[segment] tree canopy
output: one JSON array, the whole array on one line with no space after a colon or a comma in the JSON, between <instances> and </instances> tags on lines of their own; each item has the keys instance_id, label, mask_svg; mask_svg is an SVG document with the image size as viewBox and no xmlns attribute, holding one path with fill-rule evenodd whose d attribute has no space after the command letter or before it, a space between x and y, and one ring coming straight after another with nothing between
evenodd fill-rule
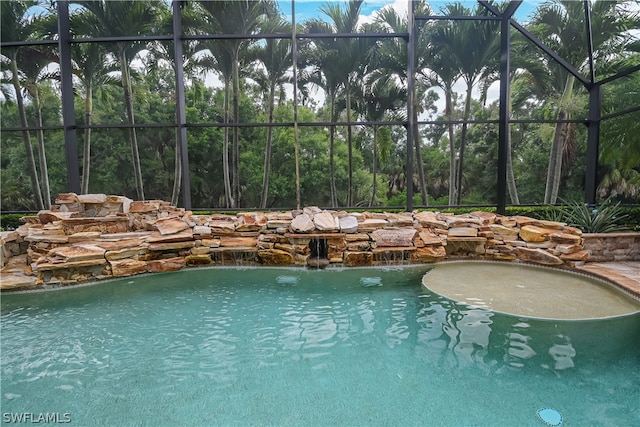
<instances>
[{"instance_id":1,"label":"tree canopy","mask_svg":"<svg viewBox=\"0 0 640 427\"><path fill-rule=\"evenodd\" d=\"M493 20L423 19L416 21L415 139L407 135L409 89L407 76L409 15L388 5L366 18L359 0L322 3L315 16L296 22L297 52L293 52L291 16L279 9L285 2L267 1L186 1L181 10L189 174L194 208L290 208L300 204L330 207L403 207L409 185L418 206L496 204L499 99L495 96L500 57L500 26ZM135 199L163 199L179 203L180 155L176 124L176 90L171 21L171 4L165 2L85 0L71 2L72 63L82 193L122 194ZM55 194L67 191L55 6L43 0L0 2L2 13L1 184L2 210L35 210L49 207ZM598 197L633 203L640 202L640 71L640 17L632 1L587 0L591 21L591 38L585 20L585 2L554 0L539 3L522 27L579 72L600 82L624 69L632 71L602 86ZM509 146L509 192L512 204L550 204L583 198L589 100L588 89L532 41L512 28ZM434 4L421 0L414 3L417 16L492 17L491 12L477 1L463 1ZM414 173L407 177L407 141L415 141ZM501 11L508 3L491 3ZM296 184L296 164L302 173Z\"/></svg>"}]
</instances>

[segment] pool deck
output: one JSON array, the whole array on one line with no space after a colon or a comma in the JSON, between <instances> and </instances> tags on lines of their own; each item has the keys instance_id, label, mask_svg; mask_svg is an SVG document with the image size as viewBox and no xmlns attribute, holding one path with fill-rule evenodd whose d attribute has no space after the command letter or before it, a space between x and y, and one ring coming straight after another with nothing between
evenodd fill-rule
<instances>
[{"instance_id":1,"label":"pool deck","mask_svg":"<svg viewBox=\"0 0 640 427\"><path fill-rule=\"evenodd\" d=\"M617 283L622 288L637 298L640 298L640 261L621 261L617 262L597 262L587 263L576 268L596 275L604 277Z\"/></svg>"}]
</instances>

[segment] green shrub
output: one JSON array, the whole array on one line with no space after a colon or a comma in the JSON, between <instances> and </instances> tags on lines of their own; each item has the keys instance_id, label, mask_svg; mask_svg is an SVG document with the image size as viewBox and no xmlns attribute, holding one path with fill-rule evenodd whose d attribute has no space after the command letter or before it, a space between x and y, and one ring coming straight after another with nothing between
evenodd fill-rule
<instances>
[{"instance_id":1,"label":"green shrub","mask_svg":"<svg viewBox=\"0 0 640 427\"><path fill-rule=\"evenodd\" d=\"M0 217L0 231L14 230L24 223L19 220L23 217L28 215L25 214L2 214Z\"/></svg>"},{"instance_id":2,"label":"green shrub","mask_svg":"<svg viewBox=\"0 0 640 427\"><path fill-rule=\"evenodd\" d=\"M557 207L551 215L551 219L557 221L564 222L571 226L576 227L587 233L605 233L629 230L628 217L630 216L625 212L625 208L621 207L620 203L612 204L610 197L594 207L590 207L581 202L564 203L567 206Z\"/></svg>"}]
</instances>

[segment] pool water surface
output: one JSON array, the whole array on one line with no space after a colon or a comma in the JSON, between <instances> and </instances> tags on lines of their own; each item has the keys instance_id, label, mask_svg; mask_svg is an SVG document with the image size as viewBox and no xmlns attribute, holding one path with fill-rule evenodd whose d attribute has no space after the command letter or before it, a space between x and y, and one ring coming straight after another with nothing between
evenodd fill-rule
<instances>
[{"instance_id":1,"label":"pool water surface","mask_svg":"<svg viewBox=\"0 0 640 427\"><path fill-rule=\"evenodd\" d=\"M227 268L200 269L131 278L97 285L46 292L2 295L1 308L1 401L3 414L44 413L68 414L72 425L235 425L322 426L499 425L544 426L536 412L551 407L562 414L564 425L592 425L631 426L640 424L640 315L586 321L556 321L512 316L462 304L420 289L426 266L392 268L323 270Z\"/></svg>"}]
</instances>

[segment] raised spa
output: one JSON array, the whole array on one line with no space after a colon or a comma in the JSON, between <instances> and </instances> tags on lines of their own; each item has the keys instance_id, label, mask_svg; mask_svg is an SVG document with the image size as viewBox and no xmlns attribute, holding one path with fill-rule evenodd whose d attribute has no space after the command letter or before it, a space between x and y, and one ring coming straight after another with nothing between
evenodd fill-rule
<instances>
[{"instance_id":1,"label":"raised spa","mask_svg":"<svg viewBox=\"0 0 640 427\"><path fill-rule=\"evenodd\" d=\"M570 271L525 264L489 262L476 262L460 261L440 264L425 274L422 281L424 288L460 302L478 307L515 315L539 318L560 319L584 319L601 318L624 315L640 312L640 302L623 293L612 284L591 276Z\"/></svg>"}]
</instances>

